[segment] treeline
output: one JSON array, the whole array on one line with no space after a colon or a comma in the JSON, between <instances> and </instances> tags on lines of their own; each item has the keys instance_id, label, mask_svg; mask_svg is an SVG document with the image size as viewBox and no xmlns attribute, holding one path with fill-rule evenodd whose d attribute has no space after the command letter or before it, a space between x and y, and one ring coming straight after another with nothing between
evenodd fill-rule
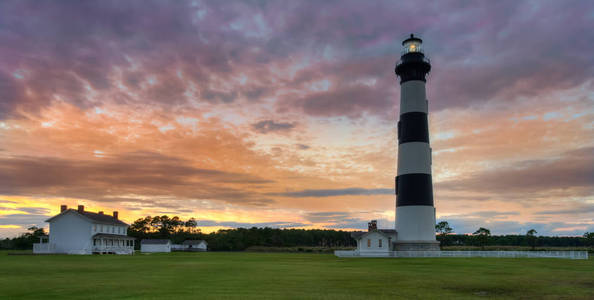
<instances>
[{"instance_id":1,"label":"treeline","mask_svg":"<svg viewBox=\"0 0 594 300\"><path fill-rule=\"evenodd\" d=\"M139 242L142 239L170 239L174 243L181 243L185 240L190 239L203 240L207 241L209 250L216 251L241 251L253 246L280 247L288 247L303 246L335 248L352 247L356 246L356 241L350 237L350 232L331 230L322 230L286 229L262 228L253 227L248 229L247 228L227 229L221 230L207 234L200 232L191 232L182 230L166 234L158 231L152 232L145 232L129 230L128 235L137 238Z\"/></svg>"},{"instance_id":2,"label":"treeline","mask_svg":"<svg viewBox=\"0 0 594 300\"><path fill-rule=\"evenodd\" d=\"M477 235L461 234L449 234L447 235L438 235L437 239L442 246L506 246L549 247L590 247L594 246L591 239L584 237L569 237L547 236L539 236L531 237L527 235L490 235L484 238Z\"/></svg>"},{"instance_id":3,"label":"treeline","mask_svg":"<svg viewBox=\"0 0 594 300\"><path fill-rule=\"evenodd\" d=\"M356 247L356 242L347 231L313 229L309 230L299 229L248 228L227 229L207 234L201 232L197 227L197 222L193 218L185 221L176 216L171 218L167 216L149 216L136 220L130 227L128 235L139 239L171 239L173 243L180 243L187 239L202 239L208 242L209 250L218 251L241 251L253 246L272 247L295 247L300 246L333 248ZM582 237L560 237L538 236L536 230L530 230L524 235L491 235L490 230L482 227L472 234L452 234L452 229L446 220L436 224L437 240L444 246L529 246L533 248L538 247L594 247L594 233L587 233Z\"/></svg>"},{"instance_id":4,"label":"treeline","mask_svg":"<svg viewBox=\"0 0 594 300\"><path fill-rule=\"evenodd\" d=\"M8 249L13 250L23 250L32 249L34 243L39 243L41 237L47 236L43 228L31 227L27 229L29 232L24 233L14 238L6 238L0 241L0 250L4 249L4 250Z\"/></svg>"},{"instance_id":5,"label":"treeline","mask_svg":"<svg viewBox=\"0 0 594 300\"><path fill-rule=\"evenodd\" d=\"M472 234L452 234L453 230L447 221L442 221L435 225L436 237L441 246L479 246L483 248L487 246L530 246L533 250L537 247L594 247L594 232L587 232L581 237L537 236L537 231L533 229L528 230L525 235L502 235L496 236L492 235L489 229L481 227Z\"/></svg>"},{"instance_id":6,"label":"treeline","mask_svg":"<svg viewBox=\"0 0 594 300\"><path fill-rule=\"evenodd\" d=\"M176 216L171 217L165 216L149 216L138 219L129 226L128 235L135 238L139 241L143 239L170 239L174 243L180 243L188 239L207 240L209 250L218 251L240 251L253 246L280 247L310 246L315 247L351 247L356 246L356 242L350 236L350 232L331 230L278 229L268 228L248 228L227 229L207 234L201 232L197 227L197 221L192 218L185 221Z\"/></svg>"},{"instance_id":7,"label":"treeline","mask_svg":"<svg viewBox=\"0 0 594 300\"><path fill-rule=\"evenodd\" d=\"M174 243L181 243L188 239L207 241L209 250L216 251L241 251L251 247L312 247L335 248L356 247L356 242L349 231L311 229L307 230L303 229L247 228L226 229L206 234L197 229L197 221L193 218L185 221L176 216L170 217L166 216L148 216L137 220L131 224L128 230L128 236L138 239L136 244L138 248L142 239L170 239ZM452 234L453 230L446 221L436 224L437 240L444 246L529 246L533 248L538 247L594 247L594 232L586 232L583 237L562 237L538 236L535 230L530 230L524 235L491 235L490 230L482 227L472 234ZM47 235L42 228L31 227L28 232L12 239L8 238L0 241L0 249L32 249L33 243L39 242L39 237Z\"/></svg>"}]
</instances>

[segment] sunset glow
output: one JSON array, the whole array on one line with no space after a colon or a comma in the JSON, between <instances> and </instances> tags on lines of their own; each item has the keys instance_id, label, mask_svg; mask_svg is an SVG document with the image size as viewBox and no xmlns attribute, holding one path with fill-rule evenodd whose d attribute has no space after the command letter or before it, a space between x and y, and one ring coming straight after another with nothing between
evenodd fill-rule
<instances>
[{"instance_id":1,"label":"sunset glow","mask_svg":"<svg viewBox=\"0 0 594 300\"><path fill-rule=\"evenodd\" d=\"M463 2L440 1L430 5L397 5L392 2L273 1L250 4L226 1L96 1L83 3L14 1L0 3L0 199L0 237L16 235L58 213L62 203L74 208L80 204L90 211L119 211L120 218L128 223L147 215L176 215L186 219L194 216L203 231L240 227L364 229L370 219L378 219L380 226L394 228L394 180L397 154L396 127L400 89L393 70L404 38L413 31L423 37L423 49L433 65L427 82L436 212L439 220L447 220L457 233L473 232L479 227L489 227L494 234L523 233L532 228L544 235L578 235L594 230L594 68L593 51L594 1L538 2L497 1L470 8Z\"/></svg>"}]
</instances>

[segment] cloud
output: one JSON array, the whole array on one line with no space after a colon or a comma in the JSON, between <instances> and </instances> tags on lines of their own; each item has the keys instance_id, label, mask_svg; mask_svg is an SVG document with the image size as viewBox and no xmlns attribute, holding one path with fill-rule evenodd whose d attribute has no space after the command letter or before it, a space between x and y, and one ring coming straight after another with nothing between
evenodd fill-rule
<instances>
[{"instance_id":1,"label":"cloud","mask_svg":"<svg viewBox=\"0 0 594 300\"><path fill-rule=\"evenodd\" d=\"M536 212L536 214L541 215L566 215L573 216L586 214L591 216L594 215L594 204L584 204L580 205L574 205L578 207L573 208L563 209L549 210L545 210ZM594 217L592 219L594 222Z\"/></svg>"},{"instance_id":2,"label":"cloud","mask_svg":"<svg viewBox=\"0 0 594 300\"><path fill-rule=\"evenodd\" d=\"M380 217L378 218L376 214L372 212L355 212L334 211L330 212L309 212L304 215L304 219L312 223L325 224L323 227L333 229L353 229L366 230L368 227L368 222L372 219L377 220L379 228L388 229L394 229L394 222L385 218ZM366 215L368 217L359 217L362 215Z\"/></svg>"},{"instance_id":3,"label":"cloud","mask_svg":"<svg viewBox=\"0 0 594 300\"><path fill-rule=\"evenodd\" d=\"M421 33L425 37L426 49L434 64L428 93L440 101L432 101L431 108L437 110L486 102L495 98L501 101L515 101L513 95L539 96L556 89L566 89L578 86L594 76L594 69L586 50L594 46L590 39L575 39L575 32L587 32L593 17L583 13L593 8L591 3L581 3L568 7L560 3L537 4L506 2L472 6L455 3L434 3L416 6L393 3L362 4L358 2L334 3L202 3L182 2L170 3L133 1L122 6L104 0L99 3L60 3L4 2L1 7L0 26L6 28L1 37L7 46L0 53L0 57L6 62L0 70L2 118L20 114L20 110L36 112L55 101L65 101L83 108L90 108L99 98L134 104L149 103L163 107L184 106L195 100L224 106L244 99L257 103L268 97L296 94L278 102L278 111L299 110L313 116L342 116L360 118L364 113L388 118L395 107L398 87L393 70L395 61L399 58L400 38L411 32ZM304 84L331 78L332 86L326 91L305 92ZM25 14L36 22L22 23ZM92 93L100 94L95 100Z\"/></svg>"},{"instance_id":4,"label":"cloud","mask_svg":"<svg viewBox=\"0 0 594 300\"><path fill-rule=\"evenodd\" d=\"M352 214L348 212L309 212L303 217L307 220L314 223L331 222L341 222L345 220L346 219L352 219Z\"/></svg>"},{"instance_id":5,"label":"cloud","mask_svg":"<svg viewBox=\"0 0 594 300\"><path fill-rule=\"evenodd\" d=\"M0 187L0 194L11 195L48 195L85 198L100 201L108 195L131 194L157 196L170 196L194 199L209 199L256 205L266 205L274 201L255 193L231 187L229 183L235 186L266 184L272 182L256 176L194 167L186 160L150 152L134 152L119 155L109 158L94 161L72 160L44 157L22 157L0 158L0 179L3 183Z\"/></svg>"},{"instance_id":6,"label":"cloud","mask_svg":"<svg viewBox=\"0 0 594 300\"><path fill-rule=\"evenodd\" d=\"M43 227L46 225L44 221L50 217L46 215L32 214L9 214L7 215L0 215L0 225L19 225L24 227L27 226L34 226Z\"/></svg>"},{"instance_id":7,"label":"cloud","mask_svg":"<svg viewBox=\"0 0 594 300\"><path fill-rule=\"evenodd\" d=\"M394 193L393 189L375 189L353 188L347 188L343 189L315 189L290 192L279 193L275 193L274 195L297 198L304 197L331 197L336 196L357 195L389 195Z\"/></svg>"},{"instance_id":8,"label":"cloud","mask_svg":"<svg viewBox=\"0 0 594 300\"><path fill-rule=\"evenodd\" d=\"M224 221L206 220L197 220L198 227L221 227L244 228L258 227L283 228L288 228L303 227L311 224L298 223L294 222L284 222L280 221L274 222L261 222L257 223L239 222Z\"/></svg>"},{"instance_id":9,"label":"cloud","mask_svg":"<svg viewBox=\"0 0 594 300\"><path fill-rule=\"evenodd\" d=\"M526 193L535 193L542 194L557 190L566 191L573 195L594 195L594 190L592 184L594 180L594 148L587 147L566 152L559 158L543 160L527 160L504 165L491 169L471 174L465 178L444 181L436 184L436 189L455 191L469 191L489 193L522 195Z\"/></svg>"},{"instance_id":10,"label":"cloud","mask_svg":"<svg viewBox=\"0 0 594 300\"><path fill-rule=\"evenodd\" d=\"M363 85L356 85L330 91L313 93L293 100L292 106L297 107L307 114L314 116L338 116L361 117L363 113L370 112L376 114L381 114L387 111L391 111L391 109L395 104L394 97L390 97L385 90L375 88Z\"/></svg>"},{"instance_id":11,"label":"cloud","mask_svg":"<svg viewBox=\"0 0 594 300\"><path fill-rule=\"evenodd\" d=\"M24 212L29 214L38 215L47 215L50 211L50 210L46 208L36 207L18 207L14 208L8 207L1 207L0 205L0 210L14 210Z\"/></svg>"},{"instance_id":12,"label":"cloud","mask_svg":"<svg viewBox=\"0 0 594 300\"><path fill-rule=\"evenodd\" d=\"M472 218L489 219L520 215L519 214L519 212L511 211L501 212L503 211L476 211L478 212L474 212L463 214L457 214L449 216L447 217L459 218L457 219L466 218Z\"/></svg>"},{"instance_id":13,"label":"cloud","mask_svg":"<svg viewBox=\"0 0 594 300\"><path fill-rule=\"evenodd\" d=\"M292 123L274 122L276 121L270 120L264 120L256 123L252 124L252 128L256 131L264 134L274 132L285 132L295 128L296 124Z\"/></svg>"}]
</instances>

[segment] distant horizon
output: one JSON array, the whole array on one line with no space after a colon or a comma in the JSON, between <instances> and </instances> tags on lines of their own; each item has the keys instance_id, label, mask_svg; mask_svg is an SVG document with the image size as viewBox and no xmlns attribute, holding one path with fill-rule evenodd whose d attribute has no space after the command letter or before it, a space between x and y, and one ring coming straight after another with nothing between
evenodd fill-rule
<instances>
[{"instance_id":1,"label":"distant horizon","mask_svg":"<svg viewBox=\"0 0 594 300\"><path fill-rule=\"evenodd\" d=\"M287 229L323 230L339 230L351 232L352 231L367 231L368 227L362 228L327 228L305 227L296 226L292 227L283 227L276 223L254 223L238 225L242 223L226 222L218 222L210 220L202 220L195 218L197 222L197 228L203 233L208 234L219 230L236 229L242 228L247 229L255 227L260 228ZM527 231L535 228L528 228L525 232L507 233L499 234L491 229L492 235L525 235ZM468 232L456 232L455 228L451 228L454 230L449 234L456 235L472 235L479 227ZM27 231L24 227L22 232L16 232L11 236L0 236L0 239L9 238L14 238ZM580 237L584 234L570 235L545 235L548 236L571 237ZM130 225L140 218L130 221L120 217L118 218L127 224ZM393 221L391 226L378 226L379 229L393 229L394 227ZM175 217L175 214L161 214L157 216L161 216L166 215L170 217ZM40 228L44 228L47 234L49 226L39 227ZM537 231L537 236L545 236ZM104 211L104 214L111 215L110 213ZM446 221L447 223L447 220L437 220L437 222ZM67 207L74 210L77 207ZM94 213L99 213L99 211L90 211ZM89 211L87 207L84 211ZM59 210L56 214L59 214ZM193 217L190 216L188 219ZM48 216L49 218L53 216Z\"/></svg>"},{"instance_id":2,"label":"distant horizon","mask_svg":"<svg viewBox=\"0 0 594 300\"><path fill-rule=\"evenodd\" d=\"M396 126L399 110L400 87L393 68L400 57L402 40L412 33L421 37L432 66L427 82L434 193L437 221L448 221L455 231L471 233L480 227L489 228L493 234L525 234L530 228L545 236L578 236L594 231L594 63L592 59L594 2L503 1L478 3L455 1L415 4L382 1L300 2L104 1L77 3L54 1L4 1L0 3L0 189L0 238L13 237L31 226L48 227L43 221L59 212L60 205L84 205L89 211L119 211L121 219L131 222L147 215L174 215L201 220L201 230L267 224L285 228L366 230L368 220L377 219L381 228L393 228L395 209L394 181L397 155Z\"/></svg>"}]
</instances>

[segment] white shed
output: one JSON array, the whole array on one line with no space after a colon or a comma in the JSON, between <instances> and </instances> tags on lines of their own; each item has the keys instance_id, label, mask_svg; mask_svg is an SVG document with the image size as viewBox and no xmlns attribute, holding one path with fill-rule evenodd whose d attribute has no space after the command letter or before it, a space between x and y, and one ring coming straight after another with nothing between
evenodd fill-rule
<instances>
[{"instance_id":1,"label":"white shed","mask_svg":"<svg viewBox=\"0 0 594 300\"><path fill-rule=\"evenodd\" d=\"M208 243L206 241L202 240L187 240L182 243L183 247L184 245L184 250L187 251L207 251L207 247Z\"/></svg>"},{"instance_id":2,"label":"white shed","mask_svg":"<svg viewBox=\"0 0 594 300\"><path fill-rule=\"evenodd\" d=\"M167 239L145 239L141 240L141 252L148 253L167 252L171 252L171 241Z\"/></svg>"}]
</instances>

